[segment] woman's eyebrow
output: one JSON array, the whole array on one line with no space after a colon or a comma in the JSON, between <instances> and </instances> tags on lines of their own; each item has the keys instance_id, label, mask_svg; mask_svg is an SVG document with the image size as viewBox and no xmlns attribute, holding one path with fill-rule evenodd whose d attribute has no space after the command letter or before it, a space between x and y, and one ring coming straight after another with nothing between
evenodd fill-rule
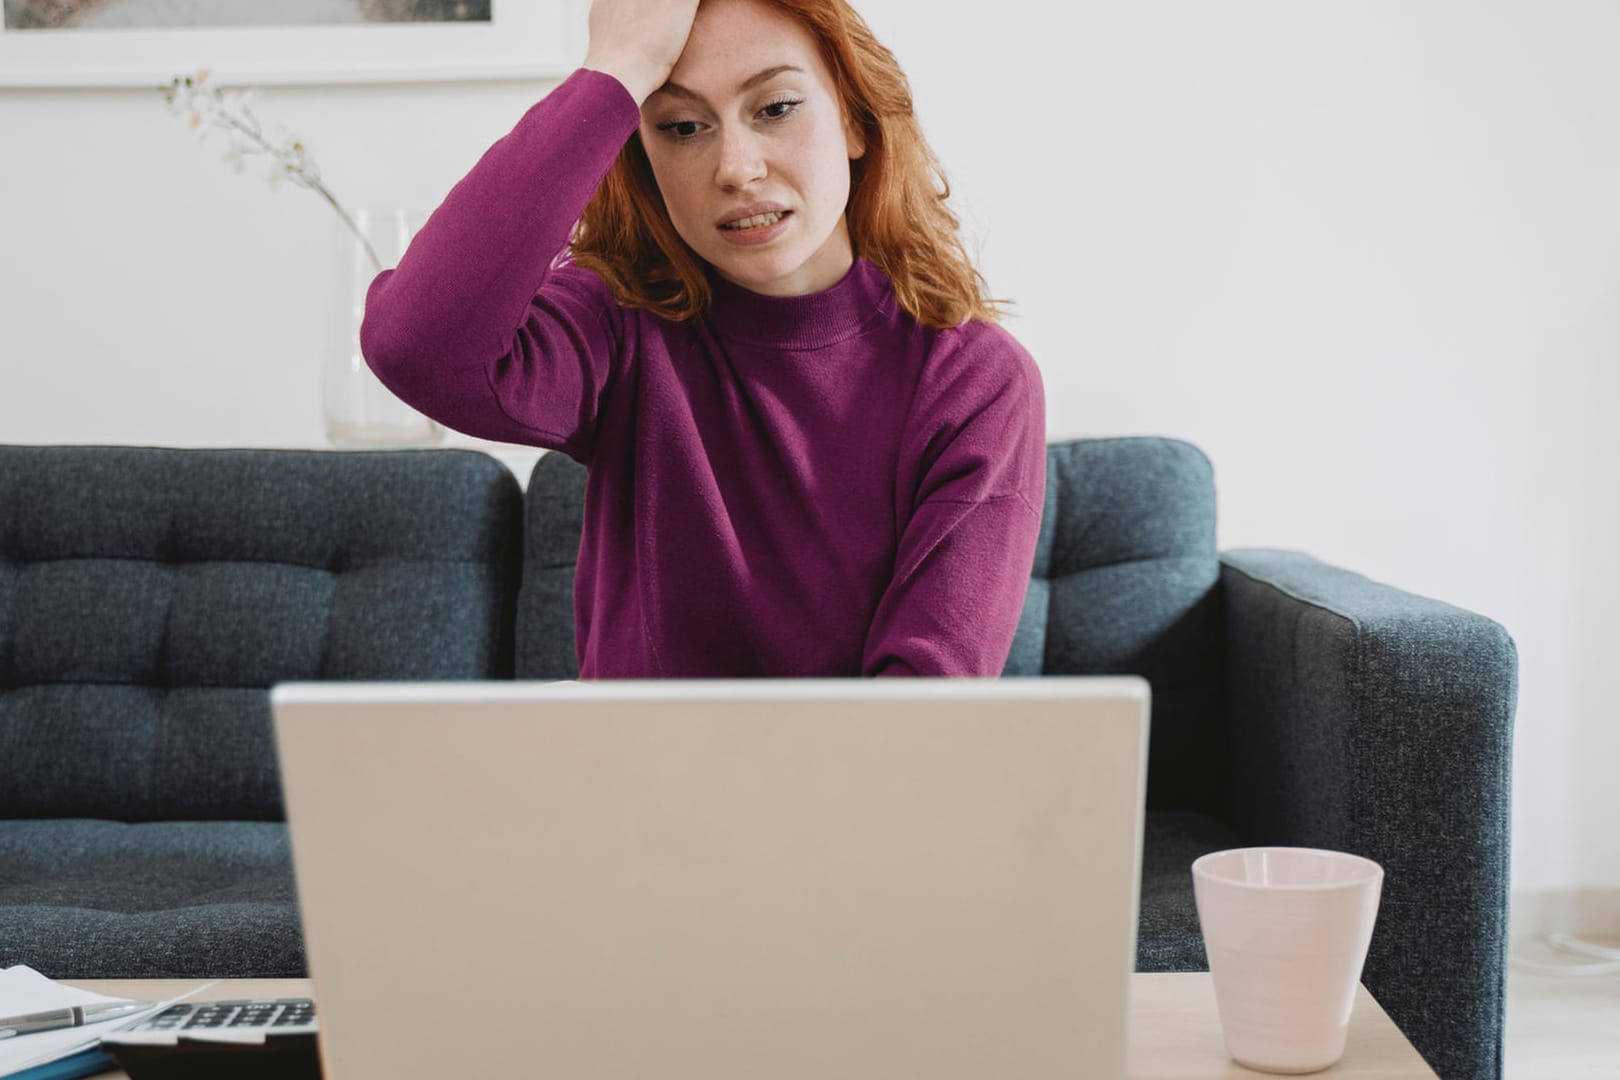
<instances>
[{"instance_id":1,"label":"woman's eyebrow","mask_svg":"<svg viewBox=\"0 0 1620 1080\"><path fill-rule=\"evenodd\" d=\"M744 80L737 88L735 93L741 94L782 73L790 71L804 73L802 69L790 63L767 68ZM705 100L699 93L671 81L666 83L655 92L668 94L671 96L695 101L706 104Z\"/></svg>"}]
</instances>

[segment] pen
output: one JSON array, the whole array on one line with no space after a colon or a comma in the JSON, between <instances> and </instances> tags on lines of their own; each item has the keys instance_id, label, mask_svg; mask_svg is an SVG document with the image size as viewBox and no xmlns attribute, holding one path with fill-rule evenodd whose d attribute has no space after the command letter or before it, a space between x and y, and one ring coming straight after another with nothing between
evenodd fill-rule
<instances>
[{"instance_id":1,"label":"pen","mask_svg":"<svg viewBox=\"0 0 1620 1080\"><path fill-rule=\"evenodd\" d=\"M0 1040L10 1037L95 1023L133 1013L149 1007L147 1002L135 1002L124 1004L111 1004L64 1008L5 1018L0 1018Z\"/></svg>"}]
</instances>

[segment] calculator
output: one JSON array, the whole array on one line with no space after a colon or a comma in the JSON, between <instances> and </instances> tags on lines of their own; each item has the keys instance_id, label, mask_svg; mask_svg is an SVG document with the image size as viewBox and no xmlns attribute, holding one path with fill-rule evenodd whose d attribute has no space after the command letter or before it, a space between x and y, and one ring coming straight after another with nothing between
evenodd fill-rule
<instances>
[{"instance_id":1,"label":"calculator","mask_svg":"<svg viewBox=\"0 0 1620 1080\"><path fill-rule=\"evenodd\" d=\"M281 1080L319 1080L321 1074L316 1036L318 1031L313 999L286 998L177 1003L133 1026L102 1036L102 1049L135 1080L188 1080L226 1076L248 1080L259 1077Z\"/></svg>"}]
</instances>

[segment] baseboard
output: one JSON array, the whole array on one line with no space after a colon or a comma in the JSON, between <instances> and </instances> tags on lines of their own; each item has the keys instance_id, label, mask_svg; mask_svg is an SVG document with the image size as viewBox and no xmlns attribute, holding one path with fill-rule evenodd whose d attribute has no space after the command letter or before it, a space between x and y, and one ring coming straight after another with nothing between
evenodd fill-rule
<instances>
[{"instance_id":1,"label":"baseboard","mask_svg":"<svg viewBox=\"0 0 1620 1080\"><path fill-rule=\"evenodd\" d=\"M1514 891L1510 898L1509 932L1511 941L1543 940L1548 934L1561 933L1609 944L1620 942L1620 887L1585 887L1561 890Z\"/></svg>"}]
</instances>

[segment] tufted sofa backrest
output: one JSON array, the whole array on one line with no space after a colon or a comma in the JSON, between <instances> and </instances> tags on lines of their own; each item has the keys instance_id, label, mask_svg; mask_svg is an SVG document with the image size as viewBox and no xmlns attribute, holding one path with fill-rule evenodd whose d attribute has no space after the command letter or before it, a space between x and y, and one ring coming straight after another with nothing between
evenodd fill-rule
<instances>
[{"instance_id":1,"label":"tufted sofa backrest","mask_svg":"<svg viewBox=\"0 0 1620 1080\"><path fill-rule=\"evenodd\" d=\"M588 473L585 467L561 453L544 453L533 468L525 495L524 569L515 630L515 671L518 678L547 679L575 679L578 673L573 599L576 565L580 547Z\"/></svg>"},{"instance_id":2,"label":"tufted sofa backrest","mask_svg":"<svg viewBox=\"0 0 1620 1080\"><path fill-rule=\"evenodd\" d=\"M1156 809L1218 810L1225 793L1224 750L1223 633L1215 526L1215 497L1211 464L1198 449L1183 441L1155 438L1102 438L1055 443L1048 446L1048 481L1042 531L1022 619L1003 674L1140 674L1151 682L1153 695L1148 802ZM587 470L562 454L545 454L531 474L526 500L525 572L518 614L516 670L521 678L572 678L577 675L572 602L575 563L580 543Z\"/></svg>"},{"instance_id":3,"label":"tufted sofa backrest","mask_svg":"<svg viewBox=\"0 0 1620 1080\"><path fill-rule=\"evenodd\" d=\"M521 493L509 470L485 454L462 451L353 452L0 446L0 817L98 817L132 821L170 819L279 819L281 811L266 688L277 681L319 679L457 679L510 676L513 601L520 569Z\"/></svg>"},{"instance_id":4,"label":"tufted sofa backrest","mask_svg":"<svg viewBox=\"0 0 1620 1080\"><path fill-rule=\"evenodd\" d=\"M1152 692L1148 802L1152 809L1206 811L1223 816L1227 790L1224 670L1224 631L1212 466L1204 453L1184 441L1160 438L1098 438L1055 443L1048 447L1048 481L1041 533L1023 617L1004 672L1008 675L1137 674L1149 680Z\"/></svg>"}]
</instances>

